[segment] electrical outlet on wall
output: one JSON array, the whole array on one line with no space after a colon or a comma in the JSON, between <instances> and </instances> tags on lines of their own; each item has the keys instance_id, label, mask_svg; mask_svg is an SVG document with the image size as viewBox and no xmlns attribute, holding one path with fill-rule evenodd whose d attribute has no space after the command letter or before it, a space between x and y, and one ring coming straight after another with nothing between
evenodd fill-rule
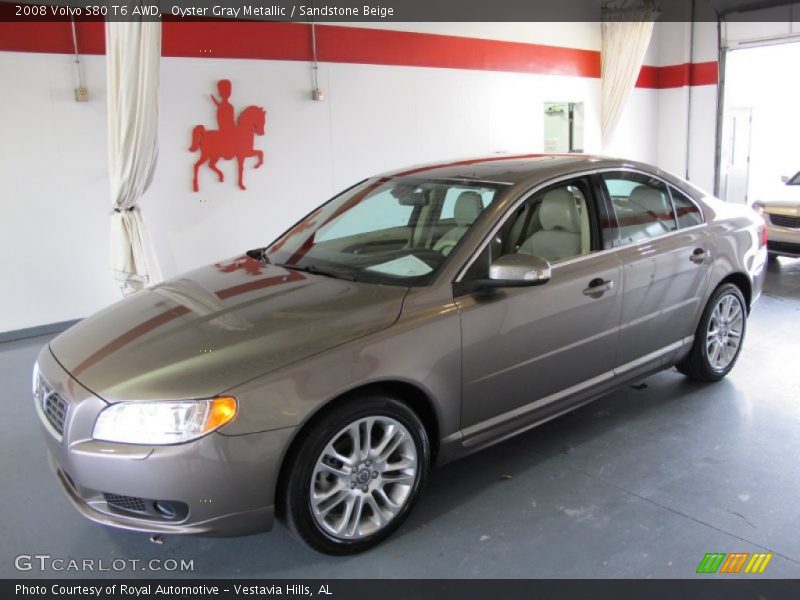
<instances>
[{"instance_id":1,"label":"electrical outlet on wall","mask_svg":"<svg viewBox=\"0 0 800 600\"><path fill-rule=\"evenodd\" d=\"M78 102L85 102L89 100L88 89L85 87L79 87L75 89L75 100Z\"/></svg>"}]
</instances>

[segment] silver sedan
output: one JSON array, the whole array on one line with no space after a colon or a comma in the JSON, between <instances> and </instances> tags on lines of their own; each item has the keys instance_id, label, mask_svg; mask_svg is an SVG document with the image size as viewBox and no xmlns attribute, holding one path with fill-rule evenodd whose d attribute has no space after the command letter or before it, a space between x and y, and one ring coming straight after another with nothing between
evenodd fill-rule
<instances>
[{"instance_id":1,"label":"silver sedan","mask_svg":"<svg viewBox=\"0 0 800 600\"><path fill-rule=\"evenodd\" d=\"M331 554L358 552L379 543L402 524L421 492L432 465L446 463L552 419L619 387L674 365L691 380L718 381L732 369L742 348L748 313L761 292L767 255L764 221L753 210L720 202L672 175L643 164L588 156L500 156L416 167L364 180L323 204L266 247L191 272L127 298L78 323L41 350L34 373L33 393L55 473L70 500L85 517L106 525L150 533L237 535L269 530L276 515L312 547Z\"/></svg>"}]
</instances>

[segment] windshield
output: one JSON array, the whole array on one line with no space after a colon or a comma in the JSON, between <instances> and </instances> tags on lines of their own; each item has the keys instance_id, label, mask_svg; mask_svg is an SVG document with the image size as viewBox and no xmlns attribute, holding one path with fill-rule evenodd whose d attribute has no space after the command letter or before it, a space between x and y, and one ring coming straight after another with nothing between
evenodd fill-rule
<instances>
[{"instance_id":1,"label":"windshield","mask_svg":"<svg viewBox=\"0 0 800 600\"><path fill-rule=\"evenodd\" d=\"M507 185L481 183L459 180L436 180L412 178L380 178L366 181L344 192L310 214L263 251L263 255L270 263L318 274L353 280L409 286L425 285L431 280L465 234L490 204L496 200Z\"/></svg>"},{"instance_id":2,"label":"windshield","mask_svg":"<svg viewBox=\"0 0 800 600\"><path fill-rule=\"evenodd\" d=\"M800 172L798 172L786 182L786 185L795 185L800 186Z\"/></svg>"}]
</instances>

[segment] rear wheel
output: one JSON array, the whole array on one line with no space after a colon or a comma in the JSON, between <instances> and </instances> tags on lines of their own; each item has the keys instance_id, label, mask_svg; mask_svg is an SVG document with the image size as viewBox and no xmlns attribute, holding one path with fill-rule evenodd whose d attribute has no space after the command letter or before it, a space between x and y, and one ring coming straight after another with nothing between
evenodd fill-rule
<instances>
[{"instance_id":1,"label":"rear wheel","mask_svg":"<svg viewBox=\"0 0 800 600\"><path fill-rule=\"evenodd\" d=\"M289 529L315 549L330 554L349 554L363 551L377 544L394 532L407 517L425 482L430 462L430 445L424 426L414 412L403 403L389 397L367 396L335 409L312 427L295 458L285 497L285 516Z\"/></svg>"},{"instance_id":2,"label":"rear wheel","mask_svg":"<svg viewBox=\"0 0 800 600\"><path fill-rule=\"evenodd\" d=\"M747 313L745 300L740 289L732 283L727 283L718 287L712 295L701 318L690 353L676 368L692 380L706 382L718 381L727 375L735 364L741 350L746 328Z\"/></svg>"}]
</instances>

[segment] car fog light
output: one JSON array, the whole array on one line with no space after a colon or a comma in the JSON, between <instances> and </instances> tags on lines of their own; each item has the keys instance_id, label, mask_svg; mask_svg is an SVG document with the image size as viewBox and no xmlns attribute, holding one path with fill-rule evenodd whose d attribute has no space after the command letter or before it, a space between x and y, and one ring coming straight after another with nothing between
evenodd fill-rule
<instances>
[{"instance_id":1,"label":"car fog light","mask_svg":"<svg viewBox=\"0 0 800 600\"><path fill-rule=\"evenodd\" d=\"M174 519L176 515L176 511L174 507L171 503L164 501L155 501L154 506L155 510L164 517L168 519Z\"/></svg>"}]
</instances>

